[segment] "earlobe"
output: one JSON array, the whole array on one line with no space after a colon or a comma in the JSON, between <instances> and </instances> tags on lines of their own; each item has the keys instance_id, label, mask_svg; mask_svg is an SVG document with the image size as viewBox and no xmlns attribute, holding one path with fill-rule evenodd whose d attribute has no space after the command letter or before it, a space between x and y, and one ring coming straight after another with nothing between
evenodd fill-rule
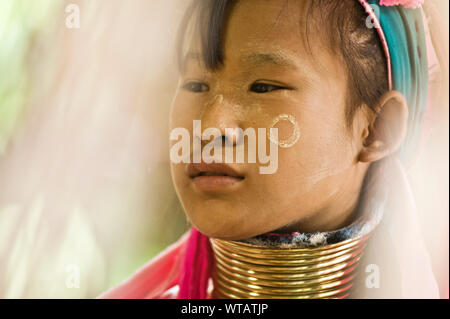
<instances>
[{"instance_id":1,"label":"earlobe","mask_svg":"<svg viewBox=\"0 0 450 319\"><path fill-rule=\"evenodd\" d=\"M408 111L408 107L407 102L403 94L397 91L389 91L382 96L375 108L378 112L366 129L366 133L367 137L364 139L361 151L359 157L359 162L372 162L377 161L394 153L401 145L407 133Z\"/></svg>"}]
</instances>

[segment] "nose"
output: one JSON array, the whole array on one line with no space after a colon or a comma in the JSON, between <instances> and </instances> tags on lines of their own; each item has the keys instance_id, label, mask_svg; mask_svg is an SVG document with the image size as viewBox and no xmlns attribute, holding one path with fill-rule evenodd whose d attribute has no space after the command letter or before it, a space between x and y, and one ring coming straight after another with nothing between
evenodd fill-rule
<instances>
[{"instance_id":1,"label":"nose","mask_svg":"<svg viewBox=\"0 0 450 319\"><path fill-rule=\"evenodd\" d=\"M204 109L201 118L202 129L215 128L221 132L222 141L228 143L223 145L236 146L240 141L241 137L239 132L240 122L237 117L236 111L236 107L221 95L216 95L214 99L207 104ZM208 143L210 141L203 141L204 143Z\"/></svg>"}]
</instances>

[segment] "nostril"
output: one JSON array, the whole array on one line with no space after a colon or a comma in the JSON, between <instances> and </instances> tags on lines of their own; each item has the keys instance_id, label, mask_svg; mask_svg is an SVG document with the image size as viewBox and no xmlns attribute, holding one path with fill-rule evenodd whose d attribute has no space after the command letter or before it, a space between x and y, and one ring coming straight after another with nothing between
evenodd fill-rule
<instances>
[{"instance_id":1,"label":"nostril","mask_svg":"<svg viewBox=\"0 0 450 319\"><path fill-rule=\"evenodd\" d=\"M236 145L236 146L240 145L243 141L243 130L239 127L235 127L233 128L229 128L225 129L225 133L222 137L223 141L229 144L224 144L226 145Z\"/></svg>"},{"instance_id":2,"label":"nostril","mask_svg":"<svg viewBox=\"0 0 450 319\"><path fill-rule=\"evenodd\" d=\"M223 145L228 145L228 144L232 145L233 143L233 142L229 140L231 139L227 136L222 135L222 141Z\"/></svg>"}]
</instances>

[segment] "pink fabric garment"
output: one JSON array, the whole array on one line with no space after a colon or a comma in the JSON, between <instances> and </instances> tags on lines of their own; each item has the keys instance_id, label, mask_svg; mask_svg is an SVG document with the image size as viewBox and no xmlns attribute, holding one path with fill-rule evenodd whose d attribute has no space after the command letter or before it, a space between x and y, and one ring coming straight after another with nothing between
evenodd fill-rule
<instances>
[{"instance_id":1,"label":"pink fabric garment","mask_svg":"<svg viewBox=\"0 0 450 319\"><path fill-rule=\"evenodd\" d=\"M145 265L132 276L117 286L102 294L97 298L106 299L150 299L171 298L170 294L167 294L168 290L178 284L181 259L183 257L187 241L188 242L190 231L182 236L179 240L170 246Z\"/></svg>"},{"instance_id":2,"label":"pink fabric garment","mask_svg":"<svg viewBox=\"0 0 450 319\"><path fill-rule=\"evenodd\" d=\"M178 299L206 299L208 296L208 285L214 263L214 258L212 248L208 237L202 234L194 227L192 227L190 236L186 246L186 250L180 270Z\"/></svg>"},{"instance_id":3,"label":"pink fabric garment","mask_svg":"<svg viewBox=\"0 0 450 319\"><path fill-rule=\"evenodd\" d=\"M380 0L379 4L385 6L393 6L402 5L406 8L416 8L423 4L424 2L424 0Z\"/></svg>"}]
</instances>

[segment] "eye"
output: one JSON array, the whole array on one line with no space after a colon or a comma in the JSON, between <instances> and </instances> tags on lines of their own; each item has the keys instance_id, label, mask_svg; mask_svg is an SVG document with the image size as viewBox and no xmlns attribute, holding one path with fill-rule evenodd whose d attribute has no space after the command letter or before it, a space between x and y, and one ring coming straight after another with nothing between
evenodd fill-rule
<instances>
[{"instance_id":1,"label":"eye","mask_svg":"<svg viewBox=\"0 0 450 319\"><path fill-rule=\"evenodd\" d=\"M209 91L209 88L207 84L200 82L192 81L183 85L183 89L185 89L191 92L198 93Z\"/></svg>"},{"instance_id":2,"label":"eye","mask_svg":"<svg viewBox=\"0 0 450 319\"><path fill-rule=\"evenodd\" d=\"M251 85L250 90L251 91L257 93L267 93L278 90L286 89L287 88L275 85L263 83L255 83Z\"/></svg>"}]
</instances>

